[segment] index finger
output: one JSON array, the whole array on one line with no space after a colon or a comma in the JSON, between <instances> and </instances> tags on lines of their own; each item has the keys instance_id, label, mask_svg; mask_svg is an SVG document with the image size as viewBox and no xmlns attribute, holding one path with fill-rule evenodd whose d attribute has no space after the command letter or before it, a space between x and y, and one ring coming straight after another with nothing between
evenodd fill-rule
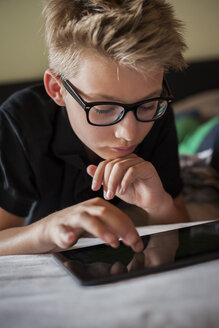
<instances>
[{"instance_id":1,"label":"index finger","mask_svg":"<svg viewBox=\"0 0 219 328\"><path fill-rule=\"evenodd\" d=\"M106 226L110 228L110 230L123 240L123 242L127 245L132 247L132 248L135 252L139 252L143 250L144 246L142 240L137 231L133 223L129 217L123 212L115 206L106 201L102 199L101 200L102 205L103 203L103 207L100 215L99 216Z\"/></svg>"}]
</instances>

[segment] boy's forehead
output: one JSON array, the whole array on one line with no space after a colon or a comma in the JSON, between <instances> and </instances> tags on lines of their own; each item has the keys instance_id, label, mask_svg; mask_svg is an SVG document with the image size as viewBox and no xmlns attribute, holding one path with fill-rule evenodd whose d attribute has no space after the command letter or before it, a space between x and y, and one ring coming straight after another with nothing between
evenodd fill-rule
<instances>
[{"instance_id":1,"label":"boy's forehead","mask_svg":"<svg viewBox=\"0 0 219 328\"><path fill-rule=\"evenodd\" d=\"M117 66L111 63L102 65L99 62L95 63L90 62L87 66L86 63L81 70L80 69L77 76L70 80L81 96L84 99L89 102L96 101L115 101L123 103L132 103L143 100L147 98L157 97L160 96L162 90L163 74L162 70L150 72L145 74L135 71L123 66Z\"/></svg>"},{"instance_id":2,"label":"boy's forehead","mask_svg":"<svg viewBox=\"0 0 219 328\"><path fill-rule=\"evenodd\" d=\"M99 95L104 96L104 98L121 98L122 93L126 90L125 94L128 92L135 92L137 96L144 97L148 94L159 93L162 87L162 83L164 71L162 68L157 67L151 68L151 65L146 66L144 72L140 72L127 66L121 65L109 58L95 54L89 53L81 60L81 64L78 71L78 74L70 79L74 86L80 91L91 97L95 97Z\"/></svg>"}]
</instances>

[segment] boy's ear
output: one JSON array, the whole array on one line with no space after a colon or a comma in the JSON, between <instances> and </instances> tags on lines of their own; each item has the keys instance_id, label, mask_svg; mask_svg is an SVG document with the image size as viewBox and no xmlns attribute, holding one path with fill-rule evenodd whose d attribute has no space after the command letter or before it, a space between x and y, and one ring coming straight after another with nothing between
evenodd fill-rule
<instances>
[{"instance_id":1,"label":"boy's ear","mask_svg":"<svg viewBox=\"0 0 219 328\"><path fill-rule=\"evenodd\" d=\"M62 83L60 77L56 76L50 69L47 69L44 74L44 84L46 91L51 98L60 106L65 106L65 102L63 98L63 96L62 89L63 91Z\"/></svg>"}]
</instances>

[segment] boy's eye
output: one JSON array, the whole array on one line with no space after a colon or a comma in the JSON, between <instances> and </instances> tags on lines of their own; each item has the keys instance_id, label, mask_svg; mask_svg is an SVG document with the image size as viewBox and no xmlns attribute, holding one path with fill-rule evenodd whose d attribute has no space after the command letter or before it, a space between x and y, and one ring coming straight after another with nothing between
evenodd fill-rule
<instances>
[{"instance_id":1,"label":"boy's eye","mask_svg":"<svg viewBox=\"0 0 219 328\"><path fill-rule=\"evenodd\" d=\"M91 110L96 113L99 114L104 114L106 115L119 113L124 110L123 109L122 107L108 104L106 105L97 105L93 107L92 108Z\"/></svg>"},{"instance_id":2,"label":"boy's eye","mask_svg":"<svg viewBox=\"0 0 219 328\"><path fill-rule=\"evenodd\" d=\"M139 109L137 110L147 111L154 110L156 108L157 104L157 102L151 102L153 103L147 103L143 104L137 108Z\"/></svg>"},{"instance_id":3,"label":"boy's eye","mask_svg":"<svg viewBox=\"0 0 219 328\"><path fill-rule=\"evenodd\" d=\"M121 116L124 111L123 107L115 105L116 104L109 104L101 105L102 104L91 107L90 111L89 112L89 118L90 122L97 124L110 124L118 120Z\"/></svg>"},{"instance_id":4,"label":"boy's eye","mask_svg":"<svg viewBox=\"0 0 219 328\"><path fill-rule=\"evenodd\" d=\"M113 107L109 107L102 109L104 108L93 107L93 109L97 112L95 113L102 114L108 114L113 112L114 110L114 108Z\"/></svg>"}]
</instances>

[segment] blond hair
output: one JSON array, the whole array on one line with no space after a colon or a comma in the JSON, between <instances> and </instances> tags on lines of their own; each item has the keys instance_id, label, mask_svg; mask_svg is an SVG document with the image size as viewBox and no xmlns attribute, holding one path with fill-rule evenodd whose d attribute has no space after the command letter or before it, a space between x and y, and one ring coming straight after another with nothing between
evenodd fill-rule
<instances>
[{"instance_id":1,"label":"blond hair","mask_svg":"<svg viewBox=\"0 0 219 328\"><path fill-rule=\"evenodd\" d=\"M43 14L45 22L45 33L49 59L49 65L55 74L68 78L76 74L83 58L83 54L90 50L111 59L120 65L124 65L143 72L148 65L152 67L162 67L166 72L169 68L176 70L181 70L187 66L182 54L186 47L182 34L183 24L175 18L171 5L162 0L104 0L100 1L96 0L49 0L44 7Z\"/></svg>"}]
</instances>

